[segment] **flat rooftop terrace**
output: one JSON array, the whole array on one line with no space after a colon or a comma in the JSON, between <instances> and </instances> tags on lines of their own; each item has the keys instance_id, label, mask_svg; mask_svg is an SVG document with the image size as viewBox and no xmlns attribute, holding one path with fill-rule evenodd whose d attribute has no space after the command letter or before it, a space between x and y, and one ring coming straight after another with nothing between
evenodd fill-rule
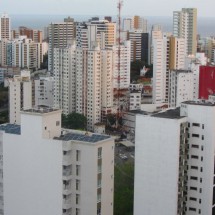
<instances>
[{"instance_id":1,"label":"flat rooftop terrace","mask_svg":"<svg viewBox=\"0 0 215 215\"><path fill-rule=\"evenodd\" d=\"M184 118L184 116L180 116L180 109L179 107L175 109L171 109L164 111L166 112L160 112L156 114L150 115L153 117L163 118L174 119L179 119Z\"/></svg>"},{"instance_id":2,"label":"flat rooftop terrace","mask_svg":"<svg viewBox=\"0 0 215 215\"><path fill-rule=\"evenodd\" d=\"M57 140L68 141L79 141L83 142L96 143L111 138L111 137L107 135L93 134L87 134L75 133L74 130L72 131L67 131L69 132L65 134L60 136L61 137L55 137L53 138ZM4 131L6 133L12 134L21 135L21 127L20 125L12 124L4 124L0 125L0 131Z\"/></svg>"}]
</instances>

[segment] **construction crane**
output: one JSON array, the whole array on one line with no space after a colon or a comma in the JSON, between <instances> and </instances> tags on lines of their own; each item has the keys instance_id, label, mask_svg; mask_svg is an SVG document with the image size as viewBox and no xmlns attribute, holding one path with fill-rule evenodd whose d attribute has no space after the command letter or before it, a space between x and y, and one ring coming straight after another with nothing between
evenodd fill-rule
<instances>
[{"instance_id":1,"label":"construction crane","mask_svg":"<svg viewBox=\"0 0 215 215\"><path fill-rule=\"evenodd\" d=\"M120 127L119 126L119 122L121 115L120 97L121 96L120 89L121 73L120 75L121 65L121 10L123 5L123 1L121 0L119 0L117 5L118 11L118 34L117 43L118 51L117 49L118 60L117 71L118 69L117 84L117 95L116 93L117 99L117 105L116 122L116 128Z\"/></svg>"}]
</instances>

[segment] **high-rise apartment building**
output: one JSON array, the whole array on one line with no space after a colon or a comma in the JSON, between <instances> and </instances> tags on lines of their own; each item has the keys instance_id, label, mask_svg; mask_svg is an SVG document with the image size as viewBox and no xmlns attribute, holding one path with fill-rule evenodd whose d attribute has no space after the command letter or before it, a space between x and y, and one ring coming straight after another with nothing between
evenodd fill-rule
<instances>
[{"instance_id":1,"label":"high-rise apartment building","mask_svg":"<svg viewBox=\"0 0 215 215\"><path fill-rule=\"evenodd\" d=\"M76 73L76 46L74 42L73 44L65 48L55 48L54 51L54 65L53 69L54 77L54 106L58 108L62 109L63 113L67 115L68 114L75 111L76 109L76 90L75 86L76 82L75 83Z\"/></svg>"},{"instance_id":2,"label":"high-rise apartment building","mask_svg":"<svg viewBox=\"0 0 215 215\"><path fill-rule=\"evenodd\" d=\"M148 63L149 47L149 34L147 33L143 33L143 31L141 30L138 30L134 31L130 31L128 34L128 39L130 40L131 44L131 62L133 61L140 60L146 62L144 63Z\"/></svg>"},{"instance_id":3,"label":"high-rise apartment building","mask_svg":"<svg viewBox=\"0 0 215 215\"><path fill-rule=\"evenodd\" d=\"M43 105L49 107L54 107L54 79L55 78L51 77L42 76L38 78L40 79L36 79L32 82L34 83L33 86L34 88L32 89L35 94L34 93L35 106L39 106Z\"/></svg>"},{"instance_id":4,"label":"high-rise apartment building","mask_svg":"<svg viewBox=\"0 0 215 215\"><path fill-rule=\"evenodd\" d=\"M0 190L4 190L1 200L5 208L1 211L6 215L36 215L40 214L71 215L92 214L113 215L114 158L114 140L109 136L95 134L71 130L61 130L61 111L42 106L35 109L29 109L21 112L21 126L18 125L6 124L0 126L0 147L4 146L4 151L0 153L3 158L3 169L1 166L1 182L3 177L4 181ZM29 121L35 127L29 126Z\"/></svg>"},{"instance_id":5,"label":"high-rise apartment building","mask_svg":"<svg viewBox=\"0 0 215 215\"><path fill-rule=\"evenodd\" d=\"M32 107L32 102L34 98L32 91L32 82L30 76L30 71L26 71L22 70L20 76L14 76L13 78L7 79L9 86L9 122L12 124L20 124L20 110L25 109L23 110L28 109Z\"/></svg>"},{"instance_id":6,"label":"high-rise apartment building","mask_svg":"<svg viewBox=\"0 0 215 215\"><path fill-rule=\"evenodd\" d=\"M75 111L76 112L85 115L87 118L87 128L90 130L94 130L94 124L101 122L107 114L112 112L113 102L113 84L112 79L113 75L114 55L113 51L110 49L101 49L98 43L95 42L91 44L91 49L76 48L75 44L63 49L54 49L54 67L55 89L55 107L62 108L64 115Z\"/></svg>"},{"instance_id":7,"label":"high-rise apartment building","mask_svg":"<svg viewBox=\"0 0 215 215\"><path fill-rule=\"evenodd\" d=\"M147 33L148 29L147 28L148 23L146 19L139 16L133 16L132 19L132 29L135 30L141 30L144 32L142 33Z\"/></svg>"},{"instance_id":8,"label":"high-rise apartment building","mask_svg":"<svg viewBox=\"0 0 215 215\"><path fill-rule=\"evenodd\" d=\"M123 21L123 30L126 31L131 31L132 29L132 19L130 18L124 18Z\"/></svg>"},{"instance_id":9,"label":"high-rise apartment building","mask_svg":"<svg viewBox=\"0 0 215 215\"><path fill-rule=\"evenodd\" d=\"M153 51L153 103L161 103L166 102L168 101L169 89L169 74L170 70L177 69L177 70L182 69L184 69L185 61L185 46L184 39L180 38L177 38L167 34L163 34L162 38L153 39L153 45L152 43Z\"/></svg>"},{"instance_id":10,"label":"high-rise apartment building","mask_svg":"<svg viewBox=\"0 0 215 215\"><path fill-rule=\"evenodd\" d=\"M194 99L194 75L192 71L186 70L172 70L170 71L169 84L169 106L172 107L179 107L183 101L190 101Z\"/></svg>"},{"instance_id":11,"label":"high-rise apartment building","mask_svg":"<svg viewBox=\"0 0 215 215\"><path fill-rule=\"evenodd\" d=\"M74 38L75 32L74 19L73 19L69 17L64 19L64 22L58 23L51 23L49 26L49 41L48 60L48 69L49 71L53 71L54 67L54 63L53 56L54 48L65 48L68 44L68 42L72 41Z\"/></svg>"},{"instance_id":12,"label":"high-rise apartment building","mask_svg":"<svg viewBox=\"0 0 215 215\"><path fill-rule=\"evenodd\" d=\"M213 132L215 125L214 121L215 113L215 104L211 101L191 101L182 103L181 108L174 109L149 116L145 115L137 115L136 120L136 130L135 135L136 139L135 168L134 203L134 215L149 215L158 214L162 215L183 214L202 214L213 215L215 212L214 202L215 204L214 185L214 161L215 139Z\"/></svg>"},{"instance_id":13,"label":"high-rise apartment building","mask_svg":"<svg viewBox=\"0 0 215 215\"><path fill-rule=\"evenodd\" d=\"M10 40L11 38L11 20L9 16L7 15L9 14L2 14L1 18L0 19L0 40Z\"/></svg>"},{"instance_id":14,"label":"high-rise apartment building","mask_svg":"<svg viewBox=\"0 0 215 215\"><path fill-rule=\"evenodd\" d=\"M94 45L95 42L99 42L100 44L101 49L110 48L112 48L115 44L116 46L116 23L110 22L107 20L91 20L90 22L86 23L82 23L78 24L77 28L76 35L77 46L81 48L91 48L91 45Z\"/></svg>"},{"instance_id":15,"label":"high-rise apartment building","mask_svg":"<svg viewBox=\"0 0 215 215\"><path fill-rule=\"evenodd\" d=\"M153 49L154 51L153 46L153 41L156 39L161 39L163 37L163 33L162 28L160 25L153 25L151 31L150 46L150 63L153 64L153 57L154 53L153 55L154 52Z\"/></svg>"},{"instance_id":16,"label":"high-rise apartment building","mask_svg":"<svg viewBox=\"0 0 215 215\"><path fill-rule=\"evenodd\" d=\"M31 40L32 39L27 39L27 36L21 36L17 39L8 41L2 41L0 42L1 64L3 66L11 66L24 68L31 69L35 69L40 68L41 64L43 61L43 48L44 44L42 43L37 43Z\"/></svg>"},{"instance_id":17,"label":"high-rise apartment building","mask_svg":"<svg viewBox=\"0 0 215 215\"><path fill-rule=\"evenodd\" d=\"M197 9L195 8L182 8L182 10L180 11L174 11L173 14L173 35L180 38L184 38L185 39L186 49L186 54L189 55L195 55L195 54L197 50Z\"/></svg>"},{"instance_id":18,"label":"high-rise apartment building","mask_svg":"<svg viewBox=\"0 0 215 215\"><path fill-rule=\"evenodd\" d=\"M114 64L113 83L113 87L116 89L128 89L130 84L130 62L131 42L129 41L125 41L123 44L114 46L113 48L114 54ZM118 54L119 46L120 48L120 58L119 60ZM118 86L118 78L120 75L120 86ZM118 67L120 63L120 74L118 74Z\"/></svg>"},{"instance_id":19,"label":"high-rise apartment building","mask_svg":"<svg viewBox=\"0 0 215 215\"><path fill-rule=\"evenodd\" d=\"M30 39L36 43L42 43L43 39L43 35L42 31L38 30L31 29L23 26L20 26L18 30L12 30L11 33L12 34L11 39L13 40L17 39L21 36L25 36L29 39Z\"/></svg>"}]
</instances>

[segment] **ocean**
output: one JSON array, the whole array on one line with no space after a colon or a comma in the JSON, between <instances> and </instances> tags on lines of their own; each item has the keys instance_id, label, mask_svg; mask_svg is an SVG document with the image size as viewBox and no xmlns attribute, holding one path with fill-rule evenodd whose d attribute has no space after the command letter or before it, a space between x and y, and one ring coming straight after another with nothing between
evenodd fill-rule
<instances>
[{"instance_id":1,"label":"ocean","mask_svg":"<svg viewBox=\"0 0 215 215\"><path fill-rule=\"evenodd\" d=\"M61 21L66 17L69 16L67 15L9 15L11 16L12 28L16 29L20 26L24 26L35 29L39 29L43 30L43 28L47 26L52 22L56 22ZM198 20L198 34L199 34L204 37L209 36L215 36L215 17L199 17ZM172 30L172 17L148 16L149 17L144 17L148 20L149 30L153 24L160 24L163 26L163 30L167 32L171 32ZM86 21L92 17L91 15L69 15L70 17L74 18L75 21ZM113 17L113 21L116 21L116 16L111 16ZM102 18L105 16L100 16L98 17Z\"/></svg>"}]
</instances>

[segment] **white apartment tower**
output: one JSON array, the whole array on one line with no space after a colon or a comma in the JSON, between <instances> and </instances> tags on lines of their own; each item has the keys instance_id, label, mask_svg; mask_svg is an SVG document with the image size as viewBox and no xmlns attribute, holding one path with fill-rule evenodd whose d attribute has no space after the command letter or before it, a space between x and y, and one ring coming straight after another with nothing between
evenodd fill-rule
<instances>
[{"instance_id":1,"label":"white apartment tower","mask_svg":"<svg viewBox=\"0 0 215 215\"><path fill-rule=\"evenodd\" d=\"M11 20L9 16L7 15L9 14L2 14L1 18L0 19L0 40L10 40L11 38Z\"/></svg>"},{"instance_id":2,"label":"white apartment tower","mask_svg":"<svg viewBox=\"0 0 215 215\"><path fill-rule=\"evenodd\" d=\"M153 85L153 102L154 104L158 103L162 103L166 101L166 83L167 59L166 61L167 55L167 48L166 50L167 44L167 37L163 36L165 37L159 39L153 40Z\"/></svg>"},{"instance_id":3,"label":"white apartment tower","mask_svg":"<svg viewBox=\"0 0 215 215\"><path fill-rule=\"evenodd\" d=\"M112 112L113 102L113 85L112 81L113 73L113 50L101 50L98 43L94 43L94 46L92 46L92 49L77 49L76 70L76 112L83 114L87 117L87 127L90 131L94 129L94 124L101 122L107 114Z\"/></svg>"},{"instance_id":4,"label":"white apartment tower","mask_svg":"<svg viewBox=\"0 0 215 215\"><path fill-rule=\"evenodd\" d=\"M124 18L123 21L123 31L131 31L132 29L132 19L130 18Z\"/></svg>"},{"instance_id":5,"label":"white apartment tower","mask_svg":"<svg viewBox=\"0 0 215 215\"><path fill-rule=\"evenodd\" d=\"M154 73L153 78L153 104L166 102L168 101L169 93L169 74L170 70L175 70L184 69L185 61L185 44L184 39L180 38L175 38L177 37L166 35L168 34L163 34L162 38L153 39L152 48L153 46L153 69Z\"/></svg>"},{"instance_id":6,"label":"white apartment tower","mask_svg":"<svg viewBox=\"0 0 215 215\"><path fill-rule=\"evenodd\" d=\"M111 113L113 105L113 82L112 84L114 55L112 49L101 49L98 43L93 42L90 49L77 48L74 44L63 49L54 49L54 68L55 90L55 107L62 109L64 114L68 114L72 112L76 112L85 115L87 118L87 127L90 131L94 129L94 124L101 122L108 113Z\"/></svg>"},{"instance_id":7,"label":"white apartment tower","mask_svg":"<svg viewBox=\"0 0 215 215\"><path fill-rule=\"evenodd\" d=\"M36 215L41 214L64 215L79 215L90 214L113 215L113 209L114 164L114 140L108 136L82 132L78 131L61 129L61 111L56 109L38 107L37 109L30 109L21 112L21 126L9 124L0 125L0 146L4 145L3 158L3 177L4 181L3 185L4 193L3 199L4 207L4 215ZM29 124L29 122L34 125L34 130Z\"/></svg>"},{"instance_id":8,"label":"white apartment tower","mask_svg":"<svg viewBox=\"0 0 215 215\"><path fill-rule=\"evenodd\" d=\"M49 41L48 60L48 69L49 71L53 71L54 67L54 63L53 56L54 48L63 48L67 47L69 41L72 41L74 38L74 19L73 19L69 17L64 19L64 22L58 23L51 23L49 26Z\"/></svg>"},{"instance_id":9,"label":"white apartment tower","mask_svg":"<svg viewBox=\"0 0 215 215\"><path fill-rule=\"evenodd\" d=\"M72 45L71 45L66 48L55 48L53 53L54 65L53 69L54 77L54 106L57 108L63 109L62 110L64 114L68 114L75 111L75 98L76 94L75 81L76 66L75 62L76 58L76 46L74 42Z\"/></svg>"},{"instance_id":10,"label":"white apartment tower","mask_svg":"<svg viewBox=\"0 0 215 215\"><path fill-rule=\"evenodd\" d=\"M215 141L214 131L215 127L214 119L215 115L215 104L211 101L190 101L182 103L181 108L173 109L149 116L138 115L136 121L136 143L135 166L134 210L134 215L151 215L158 214L162 215L183 214L189 215L200 214L214 215L215 211L214 169L215 165L214 161Z\"/></svg>"},{"instance_id":11,"label":"white apartment tower","mask_svg":"<svg viewBox=\"0 0 215 215\"><path fill-rule=\"evenodd\" d=\"M169 106L172 107L178 107L180 106L182 102L187 101L193 100L194 98L194 75L192 71L188 70L172 70L171 72L170 70L169 87Z\"/></svg>"},{"instance_id":12,"label":"white apartment tower","mask_svg":"<svg viewBox=\"0 0 215 215\"><path fill-rule=\"evenodd\" d=\"M20 124L20 111L23 109L28 109L32 107L33 96L32 93L32 82L30 76L30 71L28 71L22 70L20 76L15 76L12 78L7 80L9 85L9 119L10 123L15 124Z\"/></svg>"},{"instance_id":13,"label":"white apartment tower","mask_svg":"<svg viewBox=\"0 0 215 215\"><path fill-rule=\"evenodd\" d=\"M92 21L88 23L81 23L77 25L76 38L77 43L77 47L82 48L87 48L91 49L95 42L99 42L101 50L102 49L112 48L115 44L116 46L116 23L113 23L106 20L99 20L97 21Z\"/></svg>"},{"instance_id":14,"label":"white apartment tower","mask_svg":"<svg viewBox=\"0 0 215 215\"><path fill-rule=\"evenodd\" d=\"M113 83L113 87L115 88L124 89L128 89L130 84L130 60L131 56L130 55L131 49L131 45L130 41L126 41L122 44L120 44L120 50L121 53L120 57L120 63L119 61L118 53L119 47L119 45L117 45L113 47L114 55L114 64ZM119 62L120 64L120 86L118 86L118 64Z\"/></svg>"},{"instance_id":15,"label":"white apartment tower","mask_svg":"<svg viewBox=\"0 0 215 215\"><path fill-rule=\"evenodd\" d=\"M39 79L35 80L34 79L34 83L35 101L35 106L38 106L43 105L49 107L54 107L54 78L52 77L40 77Z\"/></svg>"},{"instance_id":16,"label":"white apartment tower","mask_svg":"<svg viewBox=\"0 0 215 215\"><path fill-rule=\"evenodd\" d=\"M182 10L180 11L174 11L173 14L173 35L180 38L184 38L185 39L186 49L186 54L189 55L195 55L197 48L197 9L195 8L182 8Z\"/></svg>"}]
</instances>

